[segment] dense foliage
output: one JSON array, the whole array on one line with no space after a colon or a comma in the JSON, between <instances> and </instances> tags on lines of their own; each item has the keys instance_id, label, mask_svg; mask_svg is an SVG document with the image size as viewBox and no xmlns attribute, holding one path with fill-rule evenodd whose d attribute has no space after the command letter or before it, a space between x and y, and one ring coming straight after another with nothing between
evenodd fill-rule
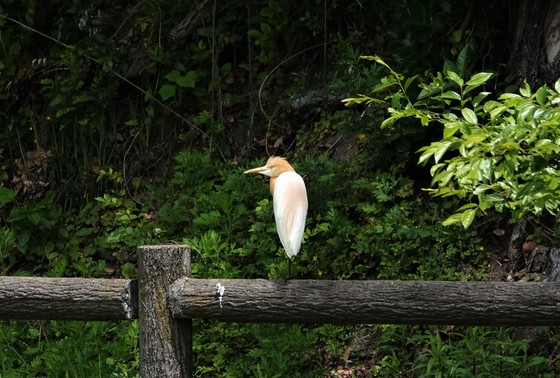
<instances>
[{"instance_id":1,"label":"dense foliage","mask_svg":"<svg viewBox=\"0 0 560 378\"><path fill-rule=\"evenodd\" d=\"M560 80L553 90L544 85L533 94L528 83L516 93L503 93L493 100L491 92L478 90L492 78L492 73L480 72L465 80L455 72L451 70L436 74L430 83L420 85L421 90L414 101L410 98L407 92L415 77L406 80L378 57L363 57L375 61L389 69L391 76L382 79L380 84L372 89L372 93L377 93L397 86L385 100L391 104L388 108L390 115L380 127L391 127L399 119L410 117L419 119L422 125L427 126L435 122L443 125L443 135L441 139L419 149L419 163L423 164L433 158L434 162L430 169L435 189L429 190L436 196L454 196L472 201L460 207L463 211L448 218L443 224L452 224L460 222L466 227L471 225L477 212L483 213L490 209L499 211L510 210L515 220L530 214L540 216L544 210L554 215L560 207L560 177L558 168L560 149L560 111L557 106L560 101ZM344 100L348 104L376 103L377 98L364 95ZM458 69L462 73L465 69L463 60ZM450 155L447 160L441 160Z\"/></svg>"},{"instance_id":2,"label":"dense foliage","mask_svg":"<svg viewBox=\"0 0 560 378\"><path fill-rule=\"evenodd\" d=\"M491 231L510 228L509 222L531 213L532 240L551 246L557 239L540 216L543 209L553 213L558 207L558 88L506 90L510 82L496 74L473 74L482 60L496 69L505 61L500 50L487 59L486 40L500 33L488 19L504 10L499 2L490 2L484 17L462 19L470 6L452 1L327 2L266 0L249 2L167 1L136 2L66 1L56 6L29 0L0 4L0 236L0 275L107 277L136 277L136 246L172 241L193 246L192 270L194 277L284 278L288 262L278 243L269 188L261 178L243 176L244 169L263 163L268 154L286 155L308 185L309 211L302 249L292 265L296 278L353 279L483 280L489 276L488 267L507 243ZM559 340L556 328L522 329L462 327L287 325L223 324L196 320L195 325L195 367L197 376L257 377L362 376L554 376L560 369L555 355ZM138 376L137 323L11 322L0 323L0 376ZM384 56L372 63L359 57L374 53ZM356 106L345 108L340 100L353 96ZM501 92L486 89L491 79ZM434 189L425 191L432 177Z\"/></svg>"}]
</instances>

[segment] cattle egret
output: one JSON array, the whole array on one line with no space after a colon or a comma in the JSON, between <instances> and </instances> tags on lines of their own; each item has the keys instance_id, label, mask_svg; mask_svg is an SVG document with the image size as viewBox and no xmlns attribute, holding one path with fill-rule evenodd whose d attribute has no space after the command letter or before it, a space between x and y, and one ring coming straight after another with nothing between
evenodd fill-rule
<instances>
[{"instance_id":1,"label":"cattle egret","mask_svg":"<svg viewBox=\"0 0 560 378\"><path fill-rule=\"evenodd\" d=\"M265 166L248 170L244 174L257 173L270 177L270 190L273 197L273 205L277 231L282 245L288 257L288 278L290 278L291 263L291 259L299 253L305 227L308 204L306 189L305 184L303 179L283 157L272 156L268 160Z\"/></svg>"}]
</instances>

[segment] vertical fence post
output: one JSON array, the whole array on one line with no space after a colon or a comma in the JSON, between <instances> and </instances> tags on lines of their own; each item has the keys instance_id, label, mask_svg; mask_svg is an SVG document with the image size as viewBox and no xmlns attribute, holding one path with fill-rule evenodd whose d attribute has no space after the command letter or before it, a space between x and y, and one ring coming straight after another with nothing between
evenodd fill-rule
<instances>
[{"instance_id":1,"label":"vertical fence post","mask_svg":"<svg viewBox=\"0 0 560 378\"><path fill-rule=\"evenodd\" d=\"M190 275L190 250L189 246L171 245L141 246L138 250L138 263L139 277L138 281L139 297L139 337L140 359L140 376L145 378L158 377L192 377L192 321L188 319L173 319L167 305L167 294L169 286L178 278Z\"/></svg>"}]
</instances>

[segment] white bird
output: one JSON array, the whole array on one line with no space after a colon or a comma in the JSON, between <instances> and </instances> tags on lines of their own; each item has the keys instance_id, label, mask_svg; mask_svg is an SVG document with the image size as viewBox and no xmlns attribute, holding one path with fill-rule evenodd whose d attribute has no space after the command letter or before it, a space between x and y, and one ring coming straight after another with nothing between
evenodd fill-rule
<instances>
[{"instance_id":1,"label":"white bird","mask_svg":"<svg viewBox=\"0 0 560 378\"><path fill-rule=\"evenodd\" d=\"M308 206L306 187L303 179L283 157L271 156L264 166L248 170L244 174L257 173L270 177L270 190L273 196L273 204L277 230L280 240L289 259L288 272L288 278L290 277L291 263L291 259L298 254L300 249L305 227L306 218Z\"/></svg>"}]
</instances>

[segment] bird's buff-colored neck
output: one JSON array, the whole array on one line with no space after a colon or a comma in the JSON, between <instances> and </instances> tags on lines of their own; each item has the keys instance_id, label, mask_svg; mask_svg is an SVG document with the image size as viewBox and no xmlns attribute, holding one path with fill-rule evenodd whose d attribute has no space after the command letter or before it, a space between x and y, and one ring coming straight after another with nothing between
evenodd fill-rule
<instances>
[{"instance_id":1,"label":"bird's buff-colored neck","mask_svg":"<svg viewBox=\"0 0 560 378\"><path fill-rule=\"evenodd\" d=\"M294 168L282 157L272 156L268 160L264 166L248 170L243 173L259 173L270 177L270 190L273 195L274 192L275 185L277 179L280 174L290 171L295 172Z\"/></svg>"}]
</instances>

